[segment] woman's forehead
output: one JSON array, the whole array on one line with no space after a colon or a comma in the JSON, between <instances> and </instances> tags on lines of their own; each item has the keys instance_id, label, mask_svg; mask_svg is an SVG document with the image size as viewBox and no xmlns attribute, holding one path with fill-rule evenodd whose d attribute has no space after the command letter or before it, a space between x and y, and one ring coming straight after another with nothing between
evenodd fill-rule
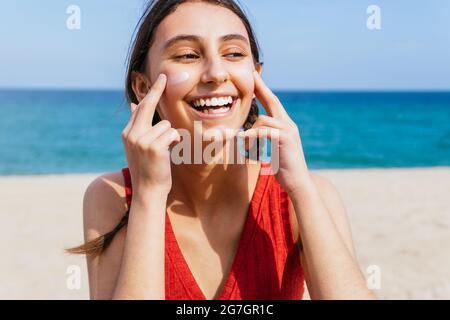
<instances>
[{"instance_id":1,"label":"woman's forehead","mask_svg":"<svg viewBox=\"0 0 450 320\"><path fill-rule=\"evenodd\" d=\"M220 40L223 36L231 34L239 34L248 39L247 31L242 21L235 13L228 9L217 5L209 4L205 2L188 2L181 5L161 22L156 33L156 38L162 48L169 40L182 34L194 35L206 41L214 40L212 41Z\"/></svg>"}]
</instances>

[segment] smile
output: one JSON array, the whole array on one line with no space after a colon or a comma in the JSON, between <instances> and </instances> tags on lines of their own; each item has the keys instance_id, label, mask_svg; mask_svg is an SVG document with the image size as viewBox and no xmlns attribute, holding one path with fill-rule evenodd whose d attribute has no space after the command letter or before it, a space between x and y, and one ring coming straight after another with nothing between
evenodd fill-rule
<instances>
[{"instance_id":1,"label":"smile","mask_svg":"<svg viewBox=\"0 0 450 320\"><path fill-rule=\"evenodd\" d=\"M228 97L230 98L222 98L214 100L215 99L204 101L201 103L196 102L188 103L196 116L202 119L212 119L223 118L228 116L232 114L238 101L241 101L237 98Z\"/></svg>"}]
</instances>

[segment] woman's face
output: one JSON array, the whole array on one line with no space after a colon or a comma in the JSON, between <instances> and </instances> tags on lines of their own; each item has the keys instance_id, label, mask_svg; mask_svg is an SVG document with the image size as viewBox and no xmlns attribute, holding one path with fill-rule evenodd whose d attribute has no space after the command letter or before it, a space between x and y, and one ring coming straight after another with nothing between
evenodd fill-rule
<instances>
[{"instance_id":1,"label":"woman's face","mask_svg":"<svg viewBox=\"0 0 450 320\"><path fill-rule=\"evenodd\" d=\"M168 119L174 128L183 128L194 133L194 121L201 121L203 131L212 128L237 130L242 127L248 115L253 97L254 89L254 82L252 73L255 69L248 34L244 25L238 16L228 9L215 5L199 2L187 2L179 6L176 11L166 17L158 27L155 34L155 39L149 51L147 58L147 67L145 76L149 81L149 85L154 82L160 73L166 74L168 79L166 89L157 108L158 112L162 119ZM233 100L232 104L221 108L217 106L201 111L193 106L194 103L214 103L213 96L225 97L221 103L228 103L230 95Z\"/></svg>"}]
</instances>

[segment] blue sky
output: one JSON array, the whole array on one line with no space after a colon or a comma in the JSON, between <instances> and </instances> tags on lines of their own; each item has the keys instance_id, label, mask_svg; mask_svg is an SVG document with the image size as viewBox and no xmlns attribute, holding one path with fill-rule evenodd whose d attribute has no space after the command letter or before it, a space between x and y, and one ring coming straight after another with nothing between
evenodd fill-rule
<instances>
[{"instance_id":1,"label":"blue sky","mask_svg":"<svg viewBox=\"0 0 450 320\"><path fill-rule=\"evenodd\" d=\"M273 89L358 90L420 90L450 90L450 0L413 1L401 0L349 0L343 1L321 0L241 0L255 28L262 50L264 65L263 77ZM125 70L125 59L132 32L143 8L145 0L39 0L0 0L0 87L19 88L105 88L118 89L122 88ZM366 26L366 8L373 3L381 8L381 30L369 31ZM73 4L81 8L81 29L71 31L66 28L67 7Z\"/></svg>"}]
</instances>

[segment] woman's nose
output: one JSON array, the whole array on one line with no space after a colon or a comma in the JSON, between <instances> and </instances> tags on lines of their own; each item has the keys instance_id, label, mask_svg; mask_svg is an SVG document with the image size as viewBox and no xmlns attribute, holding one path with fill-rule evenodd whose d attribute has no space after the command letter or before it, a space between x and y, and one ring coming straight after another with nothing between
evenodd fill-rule
<instances>
[{"instance_id":1,"label":"woman's nose","mask_svg":"<svg viewBox=\"0 0 450 320\"><path fill-rule=\"evenodd\" d=\"M209 59L206 63L204 71L201 78L203 83L214 83L212 82L219 84L224 82L228 80L229 76L227 71L219 57L214 57Z\"/></svg>"}]
</instances>

